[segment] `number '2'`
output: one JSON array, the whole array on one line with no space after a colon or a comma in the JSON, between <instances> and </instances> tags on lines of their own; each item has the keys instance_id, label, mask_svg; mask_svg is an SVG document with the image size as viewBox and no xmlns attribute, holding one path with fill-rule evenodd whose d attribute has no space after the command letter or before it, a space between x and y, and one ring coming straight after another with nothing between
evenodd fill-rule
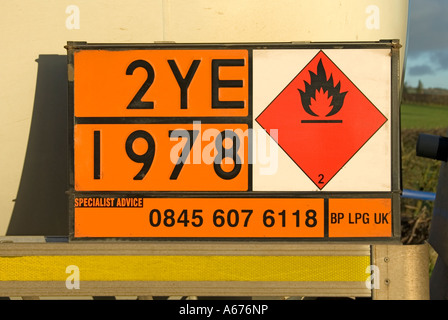
<instances>
[{"instance_id":1,"label":"number '2'","mask_svg":"<svg viewBox=\"0 0 448 320\"><path fill-rule=\"evenodd\" d=\"M324 179L324 175L323 174L319 174L318 177L320 178L318 182L320 184L321 184L325 183L323 179Z\"/></svg>"}]
</instances>

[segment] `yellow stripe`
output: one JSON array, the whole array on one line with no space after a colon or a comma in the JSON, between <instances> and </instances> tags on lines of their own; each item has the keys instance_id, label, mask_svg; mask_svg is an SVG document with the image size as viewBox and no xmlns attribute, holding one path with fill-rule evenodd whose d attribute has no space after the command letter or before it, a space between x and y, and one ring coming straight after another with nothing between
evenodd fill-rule
<instances>
[{"instance_id":1,"label":"yellow stripe","mask_svg":"<svg viewBox=\"0 0 448 320\"><path fill-rule=\"evenodd\" d=\"M80 281L365 281L369 275L365 272L370 263L370 257L366 256L23 256L19 257L0 257L0 281L64 281L72 274L66 268L72 264L79 268Z\"/></svg>"}]
</instances>

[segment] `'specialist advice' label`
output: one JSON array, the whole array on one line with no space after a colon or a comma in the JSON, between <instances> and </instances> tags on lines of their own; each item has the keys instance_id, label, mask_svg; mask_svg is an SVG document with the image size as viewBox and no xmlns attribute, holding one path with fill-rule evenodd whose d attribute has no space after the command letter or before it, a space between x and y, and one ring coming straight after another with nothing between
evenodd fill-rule
<instances>
[{"instance_id":1,"label":"'specialist advice' label","mask_svg":"<svg viewBox=\"0 0 448 320\"><path fill-rule=\"evenodd\" d=\"M396 57L395 42L386 42L340 45L332 44L221 44L108 45L69 42L68 48L70 107L70 187L71 239L234 239L389 240L398 237L399 181L393 172L398 164L398 116L394 106Z\"/></svg>"}]
</instances>

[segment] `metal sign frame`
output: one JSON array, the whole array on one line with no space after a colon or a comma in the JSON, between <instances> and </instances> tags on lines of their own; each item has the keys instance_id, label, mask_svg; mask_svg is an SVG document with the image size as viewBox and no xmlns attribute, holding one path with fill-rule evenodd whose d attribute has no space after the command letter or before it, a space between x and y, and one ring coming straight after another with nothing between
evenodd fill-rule
<instances>
[{"instance_id":1,"label":"metal sign frame","mask_svg":"<svg viewBox=\"0 0 448 320\"><path fill-rule=\"evenodd\" d=\"M69 142L69 218L70 224L69 237L71 241L86 240L132 240L143 241L148 240L155 241L174 240L181 241L196 240L231 241L277 241L308 242L358 242L365 243L398 242L401 236L400 223L401 170L400 161L400 121L399 104L400 82L399 51L400 45L397 40L386 40L377 42L321 43L262 43L190 44L163 43L147 44L89 44L85 42L68 42L66 47L68 54L68 75L69 115L68 124L69 132L68 136ZM129 191L125 190L117 191L81 191L75 190L75 126L85 124L112 124L127 123L127 119L118 117L90 118L75 116L75 87L76 83L75 72L76 66L74 57L76 52L92 50L123 51L130 50L178 50L238 50L243 49L249 51L249 97L248 114L243 121L251 129L252 109L252 78L251 51L259 49L390 49L391 89L390 131L391 141L391 192L352 192L310 191L272 192L250 191L251 165L248 165L249 191L236 192L192 191ZM185 199L194 198L207 199L212 198L227 199L231 198L270 199L321 199L323 203L323 224L324 232L322 237L214 237L207 236L198 238L192 237L81 237L75 236L75 199L82 197L94 197L99 199L123 197L136 197L144 199L151 198L172 198ZM391 199L391 237L329 237L329 200L334 199L345 199L353 199ZM221 117L221 123L235 123L233 118ZM149 119L138 119L133 122L139 124L151 123ZM188 121L195 120L188 117Z\"/></svg>"}]
</instances>

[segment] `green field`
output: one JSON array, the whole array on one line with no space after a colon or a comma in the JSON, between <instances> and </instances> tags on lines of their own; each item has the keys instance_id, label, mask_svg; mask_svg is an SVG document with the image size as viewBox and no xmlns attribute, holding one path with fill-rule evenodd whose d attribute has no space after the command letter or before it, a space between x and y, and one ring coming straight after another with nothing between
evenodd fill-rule
<instances>
[{"instance_id":1,"label":"green field","mask_svg":"<svg viewBox=\"0 0 448 320\"><path fill-rule=\"evenodd\" d=\"M401 124L403 129L433 129L448 128L448 106L431 105L427 105L405 104L407 103L401 105Z\"/></svg>"},{"instance_id":2,"label":"green field","mask_svg":"<svg viewBox=\"0 0 448 320\"><path fill-rule=\"evenodd\" d=\"M402 183L403 189L408 189L432 192L436 192L437 188L439 170L441 162L436 160L429 159L416 156L416 145L419 133L423 133L446 136L448 125L448 106L405 104L401 104L401 146L402 174ZM411 199L402 199L401 209L402 221L402 243L415 244L424 243L428 237L434 203L431 201L426 201Z\"/></svg>"}]
</instances>

